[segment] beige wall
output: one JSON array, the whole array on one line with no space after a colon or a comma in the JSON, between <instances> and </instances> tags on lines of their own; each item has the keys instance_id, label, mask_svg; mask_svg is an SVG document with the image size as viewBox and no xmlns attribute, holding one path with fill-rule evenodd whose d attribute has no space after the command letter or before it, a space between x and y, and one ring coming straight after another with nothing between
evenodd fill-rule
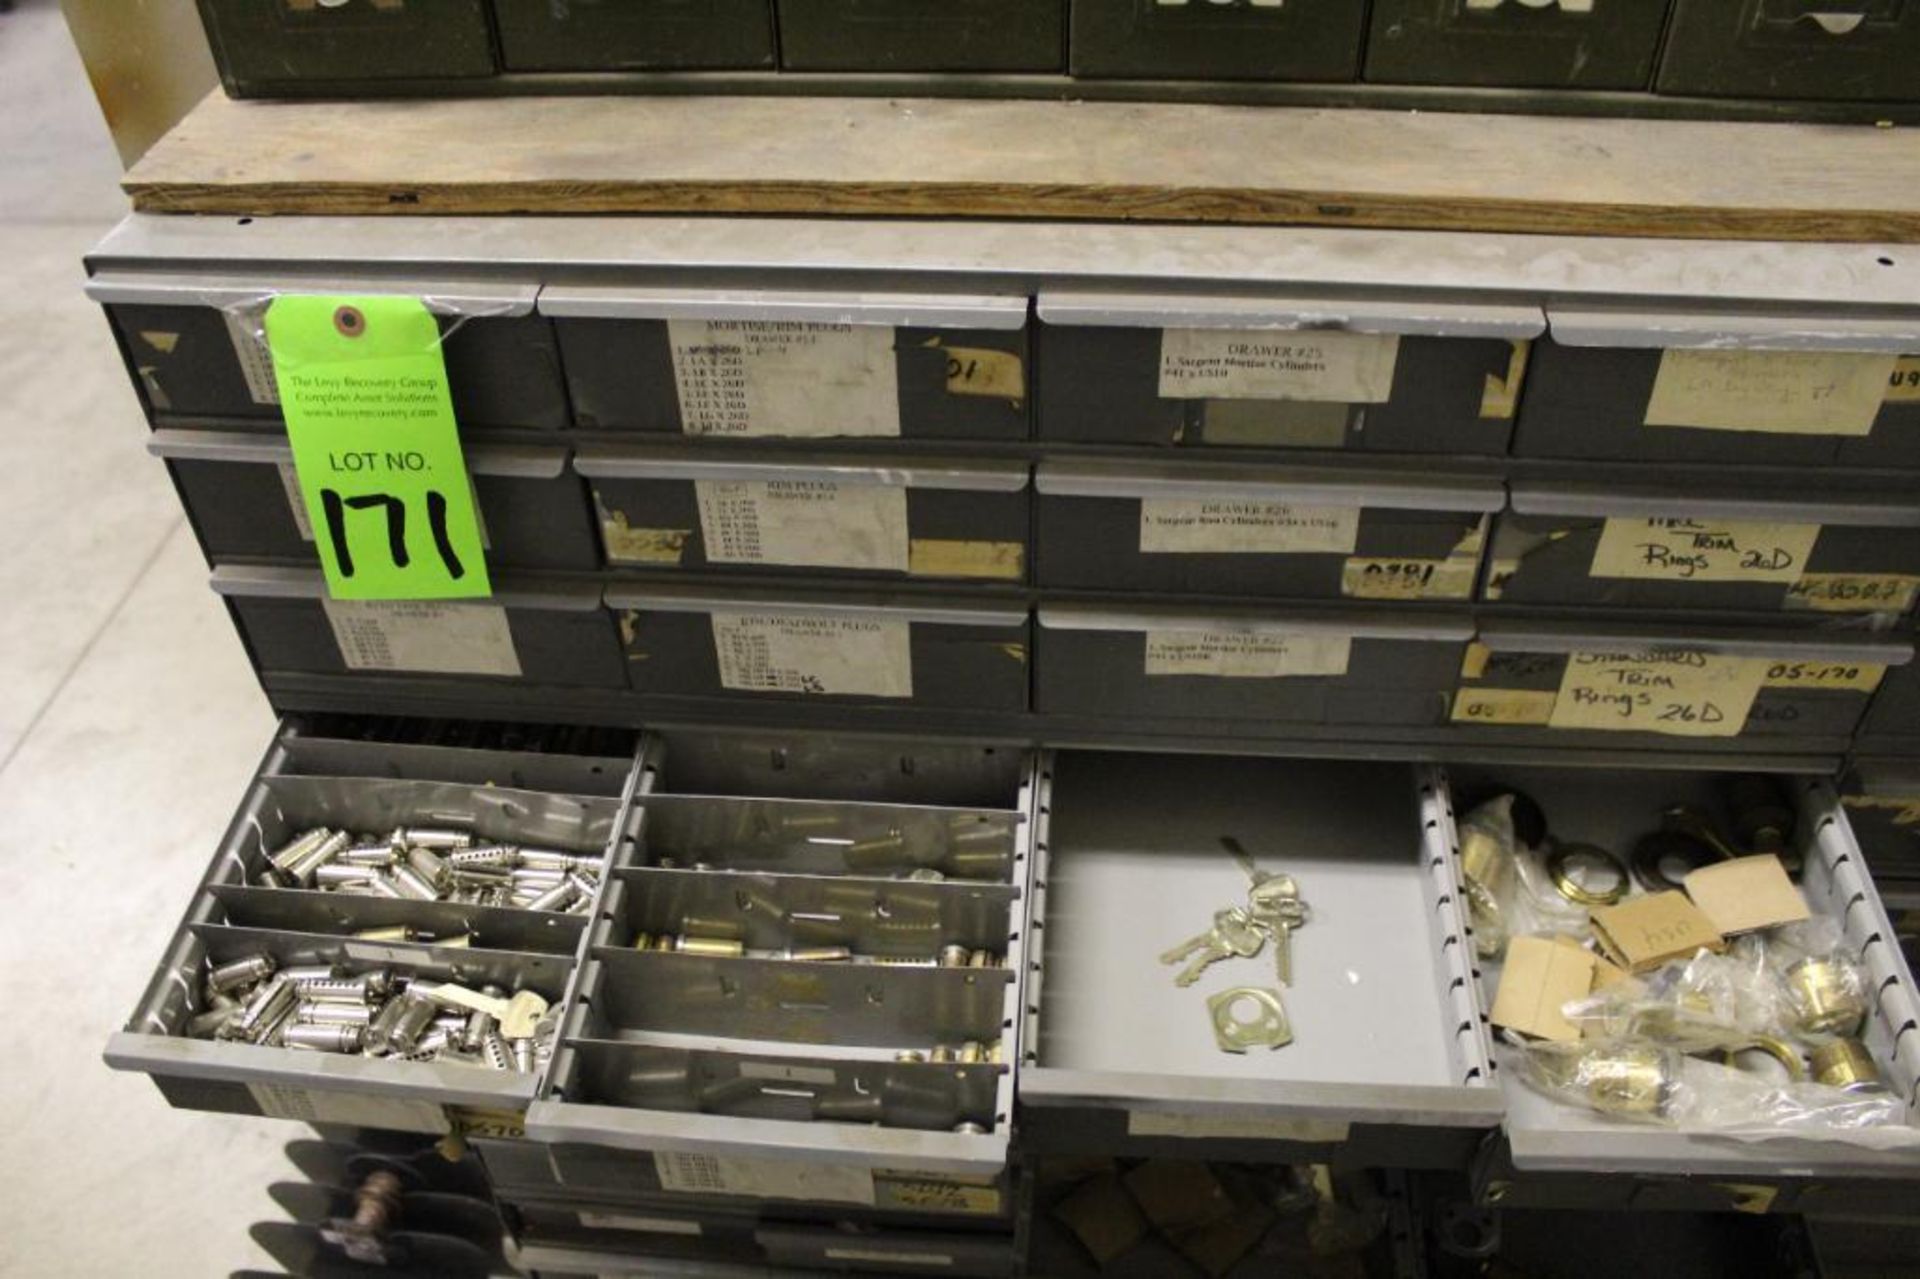
<instances>
[{"instance_id":1,"label":"beige wall","mask_svg":"<svg viewBox=\"0 0 1920 1279\"><path fill-rule=\"evenodd\" d=\"M135 161L218 82L193 0L61 0L61 5L124 164Z\"/></svg>"}]
</instances>

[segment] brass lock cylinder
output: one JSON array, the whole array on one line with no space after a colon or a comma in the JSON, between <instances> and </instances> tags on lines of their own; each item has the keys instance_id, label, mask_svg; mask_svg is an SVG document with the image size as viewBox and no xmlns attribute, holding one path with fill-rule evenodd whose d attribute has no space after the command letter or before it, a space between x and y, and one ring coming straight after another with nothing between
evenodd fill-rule
<instances>
[{"instance_id":1,"label":"brass lock cylinder","mask_svg":"<svg viewBox=\"0 0 1920 1279\"><path fill-rule=\"evenodd\" d=\"M1796 963L1785 972L1784 980L1797 1017L1797 1026L1805 1034L1851 1035L1857 1028L1868 1010L1858 973L1848 961L1834 957L1812 957Z\"/></svg>"},{"instance_id":2,"label":"brass lock cylinder","mask_svg":"<svg viewBox=\"0 0 1920 1279\"><path fill-rule=\"evenodd\" d=\"M1862 1042L1854 1038L1840 1038L1814 1049L1811 1054L1812 1076L1819 1083L1851 1092L1876 1091L1883 1087L1878 1064Z\"/></svg>"}]
</instances>

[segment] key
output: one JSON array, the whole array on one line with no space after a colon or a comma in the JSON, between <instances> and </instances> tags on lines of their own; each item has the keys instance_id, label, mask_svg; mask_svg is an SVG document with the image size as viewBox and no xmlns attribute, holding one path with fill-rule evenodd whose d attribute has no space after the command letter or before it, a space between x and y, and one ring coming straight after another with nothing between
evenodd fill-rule
<instances>
[{"instance_id":1,"label":"key","mask_svg":"<svg viewBox=\"0 0 1920 1279\"><path fill-rule=\"evenodd\" d=\"M1201 938L1201 944L1192 951L1194 958L1175 978L1175 985L1184 988L1197 982L1206 969L1215 963L1230 957L1246 958L1257 954L1265 945L1267 934L1254 924L1245 911L1236 906L1215 913L1213 928Z\"/></svg>"},{"instance_id":2,"label":"key","mask_svg":"<svg viewBox=\"0 0 1920 1279\"><path fill-rule=\"evenodd\" d=\"M1277 982L1284 987L1291 986L1291 932L1310 920L1310 908L1296 897L1278 897L1260 904L1261 908L1251 914L1252 922L1273 937L1275 945L1275 969Z\"/></svg>"}]
</instances>

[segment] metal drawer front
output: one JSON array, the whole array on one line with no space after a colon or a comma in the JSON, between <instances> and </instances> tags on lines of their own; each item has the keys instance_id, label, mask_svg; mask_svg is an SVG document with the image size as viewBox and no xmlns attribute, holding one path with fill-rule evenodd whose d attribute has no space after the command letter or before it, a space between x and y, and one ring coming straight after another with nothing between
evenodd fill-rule
<instances>
[{"instance_id":1,"label":"metal drawer front","mask_svg":"<svg viewBox=\"0 0 1920 1279\"><path fill-rule=\"evenodd\" d=\"M1631 0L1597 5L1576 0L1551 0L1544 5L1515 0L1377 0L1373 7L1365 78L1373 82L1598 89L1644 89L1649 84L1669 0Z\"/></svg>"},{"instance_id":2,"label":"metal drawer front","mask_svg":"<svg viewBox=\"0 0 1920 1279\"><path fill-rule=\"evenodd\" d=\"M1915 67L1920 64L1920 9L1908 0L1848 0L1810 5L1783 0L1677 0L1657 83L1659 91L1714 96L1911 101L1920 96Z\"/></svg>"},{"instance_id":3,"label":"metal drawer front","mask_svg":"<svg viewBox=\"0 0 1920 1279\"><path fill-rule=\"evenodd\" d=\"M1512 486L1511 511L1496 518L1483 597L1511 604L1679 610L1712 609L1794 613L1817 622L1834 613L1872 613L1895 617L1910 610L1920 574L1920 502L1908 488L1860 486L1824 490L1774 477L1679 474L1669 467L1657 487L1638 478L1569 467L1566 480L1517 479Z\"/></svg>"},{"instance_id":4,"label":"metal drawer front","mask_svg":"<svg viewBox=\"0 0 1920 1279\"><path fill-rule=\"evenodd\" d=\"M580 427L678 434L708 439L867 437L933 440L1023 440L1029 437L1027 400L1031 371L1026 332L1028 301L1024 295L669 289L622 285L558 283L543 289L539 307L557 326L576 418Z\"/></svg>"},{"instance_id":5,"label":"metal drawer front","mask_svg":"<svg viewBox=\"0 0 1920 1279\"><path fill-rule=\"evenodd\" d=\"M1776 627L1728 627L1642 618L1601 621L1488 619L1461 668L1451 716L1464 741L1573 748L1699 750L1707 748L1794 750L1806 755L1843 753L1880 680L1912 660L1912 645L1903 639L1842 629L1829 631Z\"/></svg>"},{"instance_id":6,"label":"metal drawer front","mask_svg":"<svg viewBox=\"0 0 1920 1279\"><path fill-rule=\"evenodd\" d=\"M1758 465L1832 464L1867 467L1920 465L1920 359L1920 321L1796 315L1764 316L1594 311L1550 313L1552 337L1536 344L1513 442L1517 456Z\"/></svg>"},{"instance_id":7,"label":"metal drawer front","mask_svg":"<svg viewBox=\"0 0 1920 1279\"><path fill-rule=\"evenodd\" d=\"M722 69L770 68L775 58L769 0L667 0L642 7L605 0L557 7L545 0L492 0L504 69L510 72Z\"/></svg>"},{"instance_id":8,"label":"metal drawer front","mask_svg":"<svg viewBox=\"0 0 1920 1279\"><path fill-rule=\"evenodd\" d=\"M1028 560L1029 464L1022 462L972 462L863 454L801 459L763 453L589 448L580 453L575 465L591 484L606 560L610 567L772 575L799 573L828 578L900 578L1017 583L1025 581Z\"/></svg>"},{"instance_id":9,"label":"metal drawer front","mask_svg":"<svg viewBox=\"0 0 1920 1279\"><path fill-rule=\"evenodd\" d=\"M1036 473L1040 585L1076 589L1335 599L1344 597L1401 600L1467 599L1473 591L1488 514L1504 504L1504 487L1492 472L1417 476L1409 471L1346 471L1330 468L1048 460Z\"/></svg>"},{"instance_id":10,"label":"metal drawer front","mask_svg":"<svg viewBox=\"0 0 1920 1279\"><path fill-rule=\"evenodd\" d=\"M456 420L465 427L560 429L570 424L558 348L550 323L532 313L538 288L534 283L340 274L227 276L213 273L188 275L125 270L96 273L87 284L88 295L106 307L151 420L192 423L209 418L280 422L279 393L261 331L265 308L276 294L363 294L419 296L440 319L449 388Z\"/></svg>"},{"instance_id":11,"label":"metal drawer front","mask_svg":"<svg viewBox=\"0 0 1920 1279\"><path fill-rule=\"evenodd\" d=\"M1500 1115L1458 907L1459 893L1436 822L1422 821L1436 793L1407 766L1140 755L1070 754L1055 763L1049 822L1041 831L1034 907L1045 945L1030 983L1027 1040L1020 1081L1025 1141L1036 1150L1294 1161L1340 1147L1398 1166L1454 1166ZM1207 996L1239 986L1275 987L1271 951L1215 964L1189 989L1178 989L1158 954L1247 893L1247 875L1220 844L1236 840L1261 870L1293 875L1314 914L1292 939L1293 984L1281 992L1295 1039L1285 1047L1234 1055L1216 1047Z\"/></svg>"},{"instance_id":12,"label":"metal drawer front","mask_svg":"<svg viewBox=\"0 0 1920 1279\"><path fill-rule=\"evenodd\" d=\"M963 71L1033 72L1058 71L1065 62L1065 4L1063 0L848 0L826 6L801 0L777 0L782 67L794 71L956 72Z\"/></svg>"},{"instance_id":13,"label":"metal drawer front","mask_svg":"<svg viewBox=\"0 0 1920 1279\"><path fill-rule=\"evenodd\" d=\"M619 688L625 681L613 617L599 604L599 583L578 579L497 577L491 600L436 603L329 600L318 570L222 565L213 574L213 588L227 598L259 671L360 676L423 674L557 686Z\"/></svg>"},{"instance_id":14,"label":"metal drawer front","mask_svg":"<svg viewBox=\"0 0 1920 1279\"><path fill-rule=\"evenodd\" d=\"M490 76L495 70L485 0L401 0L397 3L351 0L333 4L304 4L294 0L203 0L200 10L229 92L240 98L309 81L341 82Z\"/></svg>"},{"instance_id":15,"label":"metal drawer front","mask_svg":"<svg viewBox=\"0 0 1920 1279\"><path fill-rule=\"evenodd\" d=\"M262 435L163 428L151 435L147 451L166 460L208 559L318 563L312 528L294 476L291 447L281 439ZM566 449L534 446L476 445L464 450L489 563L509 569L592 571L600 564L582 481L568 471Z\"/></svg>"},{"instance_id":16,"label":"metal drawer front","mask_svg":"<svg viewBox=\"0 0 1920 1279\"><path fill-rule=\"evenodd\" d=\"M1765 1141L1744 1140L1608 1118L1528 1088L1516 1071L1504 1065L1499 1075L1507 1106L1505 1125L1518 1193L1526 1194L1528 1176L1543 1173L1632 1173L1655 1177L1722 1178L1747 1185L1783 1184L1801 1191L1852 1178L1920 1177L1920 1158L1914 1150L1875 1150L1786 1133L1771 1133ZM1912 1107L1920 1071L1920 1046L1908 1032L1920 1010L1913 981L1847 818L1826 782L1815 779L1782 777L1780 784L1798 810L1799 827L1792 840L1803 864L1799 886L1812 912L1839 920L1847 952L1856 958L1872 996L1863 1037L1896 1096ZM1661 810L1680 803L1711 815L1720 812L1719 776L1697 772L1514 768L1493 770L1451 768L1450 792L1488 798L1516 787L1535 799L1548 816L1549 831L1625 853L1639 835L1659 826ZM1694 1183L1672 1186L1644 1179L1635 1191L1635 1207L1687 1206L1672 1199ZM1481 979L1488 998L1499 982L1498 964L1485 963ZM1449 797L1449 824L1467 810ZM1780 1204L1791 1208L1791 1193Z\"/></svg>"},{"instance_id":17,"label":"metal drawer front","mask_svg":"<svg viewBox=\"0 0 1920 1279\"><path fill-rule=\"evenodd\" d=\"M628 674L634 691L661 697L831 701L847 704L933 706L1014 711L1026 710L1028 625L1024 601L986 597L876 595L841 592L695 591L622 584L609 586L606 597L626 639Z\"/></svg>"},{"instance_id":18,"label":"metal drawer front","mask_svg":"<svg viewBox=\"0 0 1920 1279\"><path fill-rule=\"evenodd\" d=\"M176 1106L404 1130L447 1131L446 1105L521 1110L536 1094L541 1072L502 1071L453 1061L379 1058L189 1037L189 1020L207 1009L202 975L209 965L265 954L282 966L323 963L348 974L380 969L404 976L538 992L558 1011L587 942L588 916L261 886L269 854L315 826L381 831L428 822L465 827L484 838L562 849L604 861L617 839L635 780L634 759L545 754L519 761L551 787L534 791L499 787L473 778L476 771L511 777L515 757L489 752L317 736L305 723L284 724L238 810L134 1016L107 1046L108 1065L149 1074ZM376 736L385 730L375 721L355 721ZM477 757L494 755L490 771Z\"/></svg>"},{"instance_id":19,"label":"metal drawer front","mask_svg":"<svg viewBox=\"0 0 1920 1279\"><path fill-rule=\"evenodd\" d=\"M1180 79L1346 80L1357 77L1366 10L1360 0L1335 0L1311 5L1281 4L1268 0L1232 0L1224 4L1188 4L1165 0L1073 0L1072 67L1075 76Z\"/></svg>"},{"instance_id":20,"label":"metal drawer front","mask_svg":"<svg viewBox=\"0 0 1920 1279\"><path fill-rule=\"evenodd\" d=\"M1869 751L1879 744L1892 746L1904 739L1920 738L1920 669L1911 664L1890 670L1875 695L1860 726L1860 745Z\"/></svg>"},{"instance_id":21,"label":"metal drawer front","mask_svg":"<svg viewBox=\"0 0 1920 1279\"><path fill-rule=\"evenodd\" d=\"M638 839L623 850L593 931L593 961L567 1020L552 1098L531 1112L528 1133L562 1151L585 1145L653 1153L652 1176L621 1191L741 1205L742 1199L847 1204L858 1210L1000 1214L1017 1050L1034 766L1014 750L993 810L897 807L897 816L952 835L957 850L1010 843L1002 856L951 864L968 878L898 879L842 832L880 812L889 787L835 784L890 759L903 778L918 777L914 745L734 734L742 760L768 750L803 789L826 785L837 797L799 800L680 793L681 782L751 781L754 772L720 771L733 750L705 734L657 739ZM775 861L782 871L706 862L689 832L732 830L744 865L765 864L782 823L793 828L784 840L839 852ZM924 785L941 792L973 769L955 747L930 746ZM919 1175L975 1190L882 1188L887 1179ZM944 967L943 946L991 963ZM917 836L892 837L909 862ZM808 785L810 755L825 762Z\"/></svg>"},{"instance_id":22,"label":"metal drawer front","mask_svg":"<svg viewBox=\"0 0 1920 1279\"><path fill-rule=\"evenodd\" d=\"M1404 728L1444 724L1448 692L1473 630L1466 618L1403 607L1315 611L1305 606L1255 608L1143 608L1131 605L1049 604L1038 613L1036 709L1045 714L1186 721L1255 720L1274 725L1343 725Z\"/></svg>"},{"instance_id":23,"label":"metal drawer front","mask_svg":"<svg viewBox=\"0 0 1920 1279\"><path fill-rule=\"evenodd\" d=\"M1538 308L1498 304L1320 298L1205 297L1065 290L1042 292L1038 304L1043 377L1037 419L1042 440L1208 447L1302 448L1414 453L1504 455L1527 364L1529 341L1546 327Z\"/></svg>"}]
</instances>

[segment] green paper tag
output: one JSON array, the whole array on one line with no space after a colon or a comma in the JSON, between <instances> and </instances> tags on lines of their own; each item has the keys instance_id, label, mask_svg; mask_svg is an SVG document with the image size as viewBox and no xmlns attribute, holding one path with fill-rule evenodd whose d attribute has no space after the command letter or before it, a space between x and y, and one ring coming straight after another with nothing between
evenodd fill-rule
<instances>
[{"instance_id":1,"label":"green paper tag","mask_svg":"<svg viewBox=\"0 0 1920 1279\"><path fill-rule=\"evenodd\" d=\"M491 588L468 475L450 399L437 322L419 298L279 296L267 308L265 327L299 482L332 598L344 599L428 599L490 596Z\"/></svg>"}]
</instances>

